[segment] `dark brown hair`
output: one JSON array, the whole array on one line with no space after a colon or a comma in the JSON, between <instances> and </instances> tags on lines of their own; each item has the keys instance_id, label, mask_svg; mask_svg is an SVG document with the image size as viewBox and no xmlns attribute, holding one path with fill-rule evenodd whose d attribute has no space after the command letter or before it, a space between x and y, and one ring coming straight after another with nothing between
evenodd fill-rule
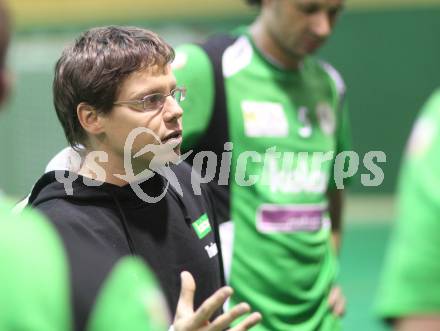
<instances>
[{"instance_id":1,"label":"dark brown hair","mask_svg":"<svg viewBox=\"0 0 440 331\"><path fill-rule=\"evenodd\" d=\"M156 66L163 68L174 60L174 50L156 34L144 29L133 27L126 27L110 26L91 29L82 34L71 46L65 48L55 67L55 74L53 84L54 105L58 117L63 127L67 140L73 147L85 142L85 133L78 119L76 111L77 107L81 102L85 102L98 111L104 113L109 113L117 96L118 90L124 80L132 73L150 67Z\"/></svg>"}]
</instances>

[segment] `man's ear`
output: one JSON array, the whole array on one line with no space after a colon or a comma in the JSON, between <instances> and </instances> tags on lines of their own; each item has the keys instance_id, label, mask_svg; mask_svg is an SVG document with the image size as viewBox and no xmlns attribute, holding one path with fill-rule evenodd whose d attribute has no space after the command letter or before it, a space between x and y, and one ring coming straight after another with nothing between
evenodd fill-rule
<instances>
[{"instance_id":1,"label":"man's ear","mask_svg":"<svg viewBox=\"0 0 440 331\"><path fill-rule=\"evenodd\" d=\"M102 117L96 109L90 105L82 101L77 107L77 116L80 123L83 128L88 134L93 136L98 135L104 132L102 120Z\"/></svg>"}]
</instances>

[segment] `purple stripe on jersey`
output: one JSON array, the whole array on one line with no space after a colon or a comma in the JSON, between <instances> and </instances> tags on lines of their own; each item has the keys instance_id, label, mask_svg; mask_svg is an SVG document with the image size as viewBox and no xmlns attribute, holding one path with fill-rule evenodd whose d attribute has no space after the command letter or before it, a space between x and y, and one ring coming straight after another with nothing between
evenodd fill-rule
<instances>
[{"instance_id":1,"label":"purple stripe on jersey","mask_svg":"<svg viewBox=\"0 0 440 331\"><path fill-rule=\"evenodd\" d=\"M293 232L306 231L311 232L321 230L323 223L323 217L326 210L322 205L290 206L264 205L259 210L257 217L257 227L262 232Z\"/></svg>"}]
</instances>

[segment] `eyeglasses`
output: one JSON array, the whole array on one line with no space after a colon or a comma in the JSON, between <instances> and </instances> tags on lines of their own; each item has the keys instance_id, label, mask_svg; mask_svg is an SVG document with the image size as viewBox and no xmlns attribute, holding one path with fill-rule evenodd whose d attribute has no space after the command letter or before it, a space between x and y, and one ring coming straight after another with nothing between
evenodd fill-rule
<instances>
[{"instance_id":1,"label":"eyeglasses","mask_svg":"<svg viewBox=\"0 0 440 331\"><path fill-rule=\"evenodd\" d=\"M139 100L135 100L119 101L114 102L113 105L127 105L134 106L135 110L146 111L150 111L161 110L166 102L166 97L170 96L178 103L184 100L186 95L186 88L182 87L178 87L174 89L168 94L158 93L151 94L146 96Z\"/></svg>"}]
</instances>

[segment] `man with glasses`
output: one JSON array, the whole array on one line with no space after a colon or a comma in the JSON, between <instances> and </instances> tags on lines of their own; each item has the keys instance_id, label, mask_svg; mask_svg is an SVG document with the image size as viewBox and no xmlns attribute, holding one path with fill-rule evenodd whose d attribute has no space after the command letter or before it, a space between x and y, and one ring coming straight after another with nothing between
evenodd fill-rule
<instances>
[{"instance_id":1,"label":"man with glasses","mask_svg":"<svg viewBox=\"0 0 440 331\"><path fill-rule=\"evenodd\" d=\"M71 153L71 161L75 166L69 171L51 171L42 176L35 185L28 202L47 216L60 234L67 249L76 258L71 261L85 269L93 267L87 263L87 256L96 252L107 253L116 259L132 255L141 257L151 268L162 286L168 306L174 317L174 331L208 330L224 330L234 319L250 311L248 304L241 304L223 314L220 307L232 292L230 288L220 288L223 283L221 257L218 246L218 234L211 201L208 195L196 196L191 187L189 167L179 163L180 146L182 133L180 101L184 98L185 89L177 86L170 64L174 57L174 50L153 32L133 27L104 27L92 29L84 33L70 46L66 48L56 65L53 86L55 110L64 130L66 137L73 149L81 148L82 155ZM246 330L260 320L260 314L253 313L231 330L237 331ZM78 279L76 286L87 286L96 280L94 274ZM95 294L92 290L87 301L81 303L80 310L94 302ZM83 258L77 255L78 251L82 251Z\"/></svg>"},{"instance_id":2,"label":"man with glasses","mask_svg":"<svg viewBox=\"0 0 440 331\"><path fill-rule=\"evenodd\" d=\"M13 204L1 194L0 204L0 330L43 331L61 330L114 331L136 330L165 331L169 323L165 303L156 281L149 270L139 258L131 257L120 258L109 251L95 251L93 246L80 241L74 251L67 250L59 234L49 221L36 211L27 209L18 215L11 213ZM0 104L3 105L9 93L10 76L6 67L6 57L10 36L10 21L8 11L4 3L0 0ZM77 283L85 277L91 278L79 287ZM184 279L184 288L190 288L192 284Z\"/></svg>"},{"instance_id":3,"label":"man with glasses","mask_svg":"<svg viewBox=\"0 0 440 331\"><path fill-rule=\"evenodd\" d=\"M169 323L165 303L156 281L149 270L139 258L131 257L120 258L109 251L95 251L93 245L80 241L74 251L68 250L59 234L51 223L38 212L27 209L18 215L11 213L12 204L4 195L0 197L0 330L45 331L65 330L114 331L137 330L165 331ZM0 0L0 102L2 106L8 95L10 83L10 76L6 67L6 57L10 36L10 23L8 12L4 3ZM184 279L184 288L191 288L191 283ZM89 276L87 282L80 282Z\"/></svg>"},{"instance_id":4,"label":"man with glasses","mask_svg":"<svg viewBox=\"0 0 440 331\"><path fill-rule=\"evenodd\" d=\"M334 178L334 160L339 152L350 149L347 110L344 103L345 88L343 80L333 67L310 56L319 49L330 35L344 4L344 0L247 0L258 7L260 13L250 26L240 28L226 36L217 36L200 45L191 44L178 47L173 67L179 84L184 84L188 90L187 98L182 103L185 130L182 151L193 150L193 166L199 169L202 164L217 164L217 172L201 169L204 181L209 181L220 207L218 213L221 222L225 222L221 228L225 266L231 259L229 282L236 291L230 303L245 301L262 313L265 318L256 329L267 331L297 330L306 331L339 330L339 317L344 311L344 299L335 283L341 231L342 186L337 187ZM205 151L205 160L197 156L199 151Z\"/></svg>"}]
</instances>

